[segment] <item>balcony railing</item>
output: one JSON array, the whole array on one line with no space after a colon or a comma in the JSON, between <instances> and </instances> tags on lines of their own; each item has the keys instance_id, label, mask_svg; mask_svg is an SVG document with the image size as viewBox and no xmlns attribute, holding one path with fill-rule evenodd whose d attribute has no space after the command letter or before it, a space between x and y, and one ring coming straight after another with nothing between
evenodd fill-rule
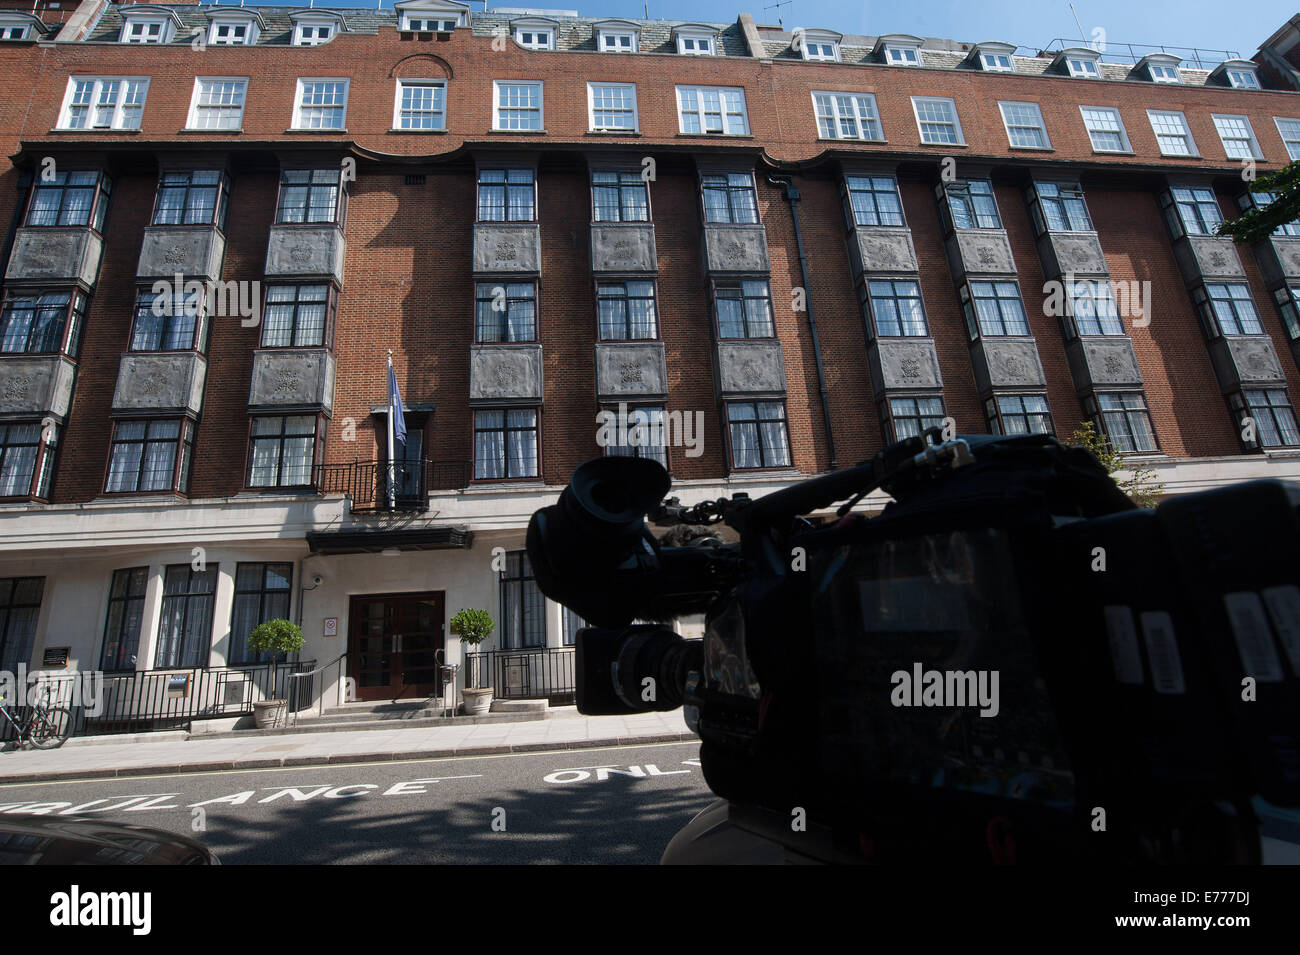
<instances>
[{"instance_id":1,"label":"balcony railing","mask_svg":"<svg viewBox=\"0 0 1300 955\"><path fill-rule=\"evenodd\" d=\"M70 707L73 715L73 735L100 735L189 728L193 722L205 719L237 717L253 713L253 702L265 699L287 699L289 713L312 705L311 688L288 678L289 674L313 670L315 660L280 663L276 667L274 688L270 686L271 668L270 663L245 666L136 671L104 674L100 700L88 699L84 685L90 678L89 673L52 678L51 705ZM5 723L0 742L11 742L15 735L12 725ZM84 682L78 699L76 680Z\"/></svg>"},{"instance_id":2,"label":"balcony railing","mask_svg":"<svg viewBox=\"0 0 1300 955\"><path fill-rule=\"evenodd\" d=\"M573 703L576 697L575 664L575 647L538 648L504 649L467 654L466 685L471 687L492 686L494 699L546 699L553 703Z\"/></svg>"},{"instance_id":3,"label":"balcony railing","mask_svg":"<svg viewBox=\"0 0 1300 955\"><path fill-rule=\"evenodd\" d=\"M1134 65L1146 56L1155 53L1164 53L1179 56L1187 67L1210 70L1225 60L1240 58L1238 51L1230 50L1121 42L1105 39L1102 43L1076 38L1055 38L1041 51L1049 55L1055 54L1066 48L1077 47L1097 49L1104 62ZM1017 48L1016 55L1038 56L1036 51L1021 53L1022 48Z\"/></svg>"},{"instance_id":4,"label":"balcony railing","mask_svg":"<svg viewBox=\"0 0 1300 955\"><path fill-rule=\"evenodd\" d=\"M322 493L343 493L351 497L353 511L424 511L428 509L428 493L437 490L457 490L468 486L471 472L471 461L435 461L423 459L419 461L400 461L391 466L386 461L367 461L320 465L315 468L315 484Z\"/></svg>"}]
</instances>

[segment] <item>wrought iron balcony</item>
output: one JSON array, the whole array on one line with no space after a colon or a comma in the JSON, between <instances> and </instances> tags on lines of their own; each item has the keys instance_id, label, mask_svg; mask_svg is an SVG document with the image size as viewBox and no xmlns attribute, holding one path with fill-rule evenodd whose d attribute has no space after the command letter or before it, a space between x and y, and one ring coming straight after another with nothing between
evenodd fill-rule
<instances>
[{"instance_id":1,"label":"wrought iron balcony","mask_svg":"<svg viewBox=\"0 0 1300 955\"><path fill-rule=\"evenodd\" d=\"M432 490L460 490L469 484L471 461L434 461L422 458L420 461L398 461L391 466L385 461L369 461L320 465L315 468L315 484L322 493L343 493L350 496L352 511L393 511L422 512L428 510L428 495Z\"/></svg>"}]
</instances>

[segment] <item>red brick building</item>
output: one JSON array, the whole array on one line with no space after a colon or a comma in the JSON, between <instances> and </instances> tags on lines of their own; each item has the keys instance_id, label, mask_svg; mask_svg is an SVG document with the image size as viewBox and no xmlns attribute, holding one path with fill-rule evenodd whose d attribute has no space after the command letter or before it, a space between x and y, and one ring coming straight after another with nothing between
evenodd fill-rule
<instances>
[{"instance_id":1,"label":"red brick building","mask_svg":"<svg viewBox=\"0 0 1300 955\"><path fill-rule=\"evenodd\" d=\"M1066 437L1088 419L1175 494L1259 476L1298 476L1300 225L1251 250L1212 233L1252 198L1252 177L1300 157L1300 100L1289 24L1252 60L1205 61L1197 51L1121 58L1086 48L1025 51L1007 44L760 27L745 13L732 24L605 20L568 11L478 13L450 0L403 0L384 10L83 3L1 4L0 132L7 148L0 202L6 233L0 367L0 665L103 670L122 714L132 693L163 694L160 673L188 675L187 716L232 716L266 688L245 641L252 624L279 615L301 621L308 640L300 658L332 667L303 686L332 702L348 677L359 698L423 697L437 686L439 664L463 659L446 622L459 607L486 607L499 624L489 644L499 694L550 695L570 682L572 617L537 593L520 550L528 515L553 499L578 463L607 451L652 454L667 463L683 501L766 490L868 457L896 436L945 423L960 432L1049 430ZM407 437L390 460L387 362L390 351ZM607 449L600 414L622 409L632 425ZM628 448L661 424L668 446Z\"/></svg>"}]
</instances>

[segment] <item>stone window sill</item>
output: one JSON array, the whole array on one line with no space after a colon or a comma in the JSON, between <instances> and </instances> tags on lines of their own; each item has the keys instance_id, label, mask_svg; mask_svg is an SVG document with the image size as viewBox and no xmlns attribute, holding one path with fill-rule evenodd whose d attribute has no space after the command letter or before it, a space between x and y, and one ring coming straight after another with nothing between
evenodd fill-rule
<instances>
[{"instance_id":1,"label":"stone window sill","mask_svg":"<svg viewBox=\"0 0 1300 955\"><path fill-rule=\"evenodd\" d=\"M48 132L53 135L76 135L80 134L103 135L141 135L143 130L136 128L129 129L107 128L53 128Z\"/></svg>"}]
</instances>

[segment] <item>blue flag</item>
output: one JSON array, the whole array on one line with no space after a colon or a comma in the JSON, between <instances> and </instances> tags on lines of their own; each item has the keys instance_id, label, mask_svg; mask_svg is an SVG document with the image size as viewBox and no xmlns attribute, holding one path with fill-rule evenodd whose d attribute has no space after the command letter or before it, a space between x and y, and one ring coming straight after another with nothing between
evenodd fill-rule
<instances>
[{"instance_id":1,"label":"blue flag","mask_svg":"<svg viewBox=\"0 0 1300 955\"><path fill-rule=\"evenodd\" d=\"M391 418L394 438L394 443L402 446L404 452L406 441L407 430L404 417L403 406L393 367L390 362L388 367L389 401L389 413Z\"/></svg>"}]
</instances>

